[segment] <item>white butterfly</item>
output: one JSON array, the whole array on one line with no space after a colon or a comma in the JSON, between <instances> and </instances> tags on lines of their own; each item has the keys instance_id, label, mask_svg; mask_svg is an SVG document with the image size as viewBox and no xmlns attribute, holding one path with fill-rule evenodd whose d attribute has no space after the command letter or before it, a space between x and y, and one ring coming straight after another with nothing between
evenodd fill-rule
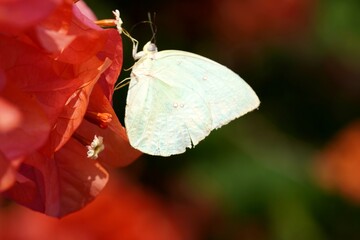
<instances>
[{"instance_id":1,"label":"white butterfly","mask_svg":"<svg viewBox=\"0 0 360 240\"><path fill-rule=\"evenodd\" d=\"M256 94L248 84L235 73L226 67L207 58L192 53L175 50L157 51L155 44L148 42L141 51L134 56L137 60L132 69L130 84L128 92L125 119L126 128L130 143L135 148L145 153L152 155L168 156L185 152L186 148L190 148L196 145L214 130L258 107L260 102Z\"/></svg>"}]
</instances>

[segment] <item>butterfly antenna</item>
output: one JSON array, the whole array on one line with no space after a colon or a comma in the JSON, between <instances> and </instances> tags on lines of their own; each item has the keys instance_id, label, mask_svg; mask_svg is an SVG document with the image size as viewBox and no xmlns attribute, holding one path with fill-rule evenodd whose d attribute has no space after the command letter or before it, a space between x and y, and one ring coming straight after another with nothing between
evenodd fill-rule
<instances>
[{"instance_id":1,"label":"butterfly antenna","mask_svg":"<svg viewBox=\"0 0 360 240\"><path fill-rule=\"evenodd\" d=\"M152 33L153 34L151 40L150 38L150 42L153 42L156 46L156 38L157 28L155 22L156 12L153 13L153 17L152 17L150 12L148 12L148 17L150 25L150 26Z\"/></svg>"},{"instance_id":2,"label":"butterfly antenna","mask_svg":"<svg viewBox=\"0 0 360 240\"><path fill-rule=\"evenodd\" d=\"M133 46L132 54L135 60L135 56L137 53L138 45L138 41L130 35L131 34L122 27L123 22L121 18L120 19L120 14L119 10L114 10L113 13L115 17L116 25L118 31L120 35L123 34L129 38L132 42Z\"/></svg>"}]
</instances>

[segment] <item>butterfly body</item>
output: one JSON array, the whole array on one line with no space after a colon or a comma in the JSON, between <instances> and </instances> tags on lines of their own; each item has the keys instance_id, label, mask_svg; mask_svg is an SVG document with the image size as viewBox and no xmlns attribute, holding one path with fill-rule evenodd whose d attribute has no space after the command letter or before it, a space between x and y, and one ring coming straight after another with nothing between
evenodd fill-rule
<instances>
[{"instance_id":1,"label":"butterfly body","mask_svg":"<svg viewBox=\"0 0 360 240\"><path fill-rule=\"evenodd\" d=\"M138 56L138 60L133 66L127 99L125 122L127 132L131 145L143 152L153 155L168 156L183 153L186 149L194 146L208 135L214 129L218 128L258 107L259 99L249 85L234 72L222 65L204 57L192 53L176 50L167 50L158 52L155 46L145 46Z\"/></svg>"}]
</instances>

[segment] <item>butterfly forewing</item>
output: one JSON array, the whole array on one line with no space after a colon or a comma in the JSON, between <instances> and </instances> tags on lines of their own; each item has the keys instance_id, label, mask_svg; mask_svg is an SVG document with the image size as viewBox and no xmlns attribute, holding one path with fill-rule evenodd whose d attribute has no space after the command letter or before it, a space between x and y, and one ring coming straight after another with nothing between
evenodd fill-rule
<instances>
[{"instance_id":1,"label":"butterfly forewing","mask_svg":"<svg viewBox=\"0 0 360 240\"><path fill-rule=\"evenodd\" d=\"M145 56L134 65L131 78L127 100L125 123L130 142L134 147L148 154L166 156L182 153L185 149L195 145L209 134L211 130L219 127L259 106L259 99L249 85L236 74L226 67L211 60L192 53L174 50L156 52L151 57Z\"/></svg>"}]
</instances>

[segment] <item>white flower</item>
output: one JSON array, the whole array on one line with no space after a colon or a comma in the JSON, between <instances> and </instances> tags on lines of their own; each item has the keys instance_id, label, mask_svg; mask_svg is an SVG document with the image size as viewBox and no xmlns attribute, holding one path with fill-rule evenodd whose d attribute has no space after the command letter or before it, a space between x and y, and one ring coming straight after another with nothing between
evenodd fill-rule
<instances>
[{"instance_id":1,"label":"white flower","mask_svg":"<svg viewBox=\"0 0 360 240\"><path fill-rule=\"evenodd\" d=\"M97 159L99 154L99 153L103 151L105 147L103 143L103 137L95 135L93 140L91 144L86 146L88 150L87 153L87 157L93 159Z\"/></svg>"},{"instance_id":2,"label":"white flower","mask_svg":"<svg viewBox=\"0 0 360 240\"><path fill-rule=\"evenodd\" d=\"M113 15L114 14L116 22L116 26L119 33L122 34L123 29L122 28L123 21L122 20L120 17L120 13L119 10L112 11Z\"/></svg>"}]
</instances>

